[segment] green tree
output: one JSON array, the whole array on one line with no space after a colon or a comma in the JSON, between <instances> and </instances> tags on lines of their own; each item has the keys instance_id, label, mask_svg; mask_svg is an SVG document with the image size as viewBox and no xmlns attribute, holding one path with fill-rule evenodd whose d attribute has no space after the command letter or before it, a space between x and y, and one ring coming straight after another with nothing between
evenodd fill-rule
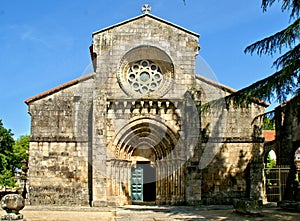
<instances>
[{"instance_id":1,"label":"green tree","mask_svg":"<svg viewBox=\"0 0 300 221\"><path fill-rule=\"evenodd\" d=\"M28 161L28 156L27 152L29 148L29 135L20 136L15 142L13 138L13 134L10 129L6 129L3 125L2 121L0 119L0 186L14 186L16 181L13 176L16 168L21 168L21 161L24 160Z\"/></svg>"},{"instance_id":2,"label":"green tree","mask_svg":"<svg viewBox=\"0 0 300 221\"><path fill-rule=\"evenodd\" d=\"M265 54L266 55L274 56L279 53L279 57L273 62L273 66L276 68L276 71L267 77L231 95L227 99L227 103L233 102L236 105L242 105L251 103L254 97L260 99L270 102L277 101L280 103L287 100L290 96L294 96L296 101L293 105L297 105L300 100L300 58L300 46L299 42L300 38L299 34L300 30L300 20L299 16L300 4L300 0L262 0L262 8L264 12L276 2L280 2L282 11L289 13L290 20L289 21L289 25L284 29L270 36L256 42L246 47L245 52L251 54L255 53L260 56ZM285 191L284 199L289 200L294 199L294 194L291 187L294 182L296 169L293 163L287 179L287 183Z\"/></svg>"},{"instance_id":3,"label":"green tree","mask_svg":"<svg viewBox=\"0 0 300 221\"><path fill-rule=\"evenodd\" d=\"M13 169L17 168L21 168L21 161L25 159L27 161L28 161L28 157L29 143L30 136L28 135L22 135L24 136L20 136L15 142L13 146L13 157L12 161Z\"/></svg>"},{"instance_id":4,"label":"green tree","mask_svg":"<svg viewBox=\"0 0 300 221\"><path fill-rule=\"evenodd\" d=\"M6 129L3 125L2 120L0 120L0 185L11 185L14 183L11 177L12 177L13 173L12 169L13 149L14 140L13 138L13 134L10 129Z\"/></svg>"},{"instance_id":5,"label":"green tree","mask_svg":"<svg viewBox=\"0 0 300 221\"><path fill-rule=\"evenodd\" d=\"M275 125L274 121L273 121L269 118L268 117L264 117L263 122L263 128L261 129L266 130L275 130Z\"/></svg>"},{"instance_id":6,"label":"green tree","mask_svg":"<svg viewBox=\"0 0 300 221\"><path fill-rule=\"evenodd\" d=\"M264 12L275 3L278 2L281 4L281 8L283 12L288 12L290 17L289 24L286 28L270 36L256 42L250 45L245 49L245 53L249 53L251 54L255 53L260 56L264 54L273 56L279 53L279 57L273 62L273 66L276 68L276 72L263 79L258 81L247 87L242 89L228 97L227 102L232 101L236 105L242 105L251 103L253 101L253 97L270 102L276 101L281 102L285 101L290 95L298 97L300 94L300 90L299 88L300 84L299 71L300 63L299 59L300 51L299 37L300 25L299 11L300 7L300 0L262 0L262 8Z\"/></svg>"},{"instance_id":7,"label":"green tree","mask_svg":"<svg viewBox=\"0 0 300 221\"><path fill-rule=\"evenodd\" d=\"M3 169L8 167L11 162L10 161L10 160L12 156L12 147L14 143L13 134L10 129L6 129L3 125L2 120L0 120L0 171L4 170Z\"/></svg>"},{"instance_id":8,"label":"green tree","mask_svg":"<svg viewBox=\"0 0 300 221\"><path fill-rule=\"evenodd\" d=\"M270 152L267 157L266 169L267 168L274 168L276 165L276 160L271 157Z\"/></svg>"},{"instance_id":9,"label":"green tree","mask_svg":"<svg viewBox=\"0 0 300 221\"><path fill-rule=\"evenodd\" d=\"M5 169L1 171L0 180L0 186L3 186L14 187L16 183L16 180L13 175L13 172L10 170Z\"/></svg>"},{"instance_id":10,"label":"green tree","mask_svg":"<svg viewBox=\"0 0 300 221\"><path fill-rule=\"evenodd\" d=\"M270 152L267 157L266 168L267 168L266 173L267 174L269 174L271 170L271 168L277 167L276 166L276 160L272 158ZM271 183L271 179L267 179L267 184L270 185Z\"/></svg>"}]
</instances>

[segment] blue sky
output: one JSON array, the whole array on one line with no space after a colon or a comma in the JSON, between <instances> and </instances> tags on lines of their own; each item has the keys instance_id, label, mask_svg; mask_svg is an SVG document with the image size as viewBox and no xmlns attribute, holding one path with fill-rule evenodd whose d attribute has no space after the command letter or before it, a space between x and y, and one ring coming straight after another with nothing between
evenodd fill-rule
<instances>
[{"instance_id":1,"label":"blue sky","mask_svg":"<svg viewBox=\"0 0 300 221\"><path fill-rule=\"evenodd\" d=\"M199 41L201 48L197 61L197 73L206 76L235 89L240 89L272 73L271 69L273 58L265 56L245 55L243 51L246 46L260 39L270 35L285 27L289 20L288 15L281 12L280 7L276 5L263 14L260 4L262 0L186 0L186 5L180 0L108 0L104 1L96 0L1 0L0 5L0 96L0 115L5 127L11 129L16 138L22 135L30 133L30 120L24 100L56 86L81 76L89 70L90 61L89 48L92 41L92 33L98 30L137 16L141 14L141 6L148 2L152 8L152 14L173 23L200 34Z\"/></svg>"}]
</instances>

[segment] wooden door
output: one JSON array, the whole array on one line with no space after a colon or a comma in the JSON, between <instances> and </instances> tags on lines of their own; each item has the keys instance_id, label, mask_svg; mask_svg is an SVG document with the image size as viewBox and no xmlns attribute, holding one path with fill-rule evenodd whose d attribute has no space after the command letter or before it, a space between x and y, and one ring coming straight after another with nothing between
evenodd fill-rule
<instances>
[{"instance_id":1,"label":"wooden door","mask_svg":"<svg viewBox=\"0 0 300 221\"><path fill-rule=\"evenodd\" d=\"M132 202L143 202L143 168L141 165L137 165L137 167L132 169L131 172L131 198Z\"/></svg>"}]
</instances>

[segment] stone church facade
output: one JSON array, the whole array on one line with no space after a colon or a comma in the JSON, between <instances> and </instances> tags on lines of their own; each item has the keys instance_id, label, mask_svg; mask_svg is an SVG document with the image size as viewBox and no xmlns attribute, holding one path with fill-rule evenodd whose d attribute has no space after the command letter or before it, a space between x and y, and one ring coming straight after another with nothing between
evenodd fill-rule
<instances>
[{"instance_id":1,"label":"stone church facade","mask_svg":"<svg viewBox=\"0 0 300 221\"><path fill-rule=\"evenodd\" d=\"M265 112L266 103L257 101L245 108L235 108L227 105L223 98L235 91L195 73L195 59L200 48L197 34L148 13L137 17L93 33L93 41L90 49L94 72L83 76L26 100L31 118L31 135L29 155L29 200L31 204L86 205L98 206L140 203L154 203L160 205L189 205L225 203L231 203L233 198L248 197L261 198L262 151L263 143L260 132L261 122L255 117ZM218 100L217 104L202 108L211 100Z\"/></svg>"}]
</instances>

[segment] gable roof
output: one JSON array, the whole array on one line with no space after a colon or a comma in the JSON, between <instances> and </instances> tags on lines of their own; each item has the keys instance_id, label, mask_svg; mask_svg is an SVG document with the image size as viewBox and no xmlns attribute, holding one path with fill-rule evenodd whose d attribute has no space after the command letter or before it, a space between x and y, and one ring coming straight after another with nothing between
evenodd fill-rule
<instances>
[{"instance_id":1,"label":"gable roof","mask_svg":"<svg viewBox=\"0 0 300 221\"><path fill-rule=\"evenodd\" d=\"M237 90L229 87L218 82L217 82L205 77L198 74L196 74L196 79L197 79L206 83L213 86L218 88L226 92L231 93L237 92Z\"/></svg>"},{"instance_id":2,"label":"gable roof","mask_svg":"<svg viewBox=\"0 0 300 221\"><path fill-rule=\"evenodd\" d=\"M218 82L217 82L205 77L198 74L196 74L196 79L197 79L206 83L210 85L211 85L231 94L232 94L238 91L238 90L231 88ZM253 102L258 104L264 107L268 107L269 105L269 104L265 102L254 97L253 98Z\"/></svg>"},{"instance_id":3,"label":"gable roof","mask_svg":"<svg viewBox=\"0 0 300 221\"><path fill-rule=\"evenodd\" d=\"M95 75L95 73L92 73L85 75L70 81L53 88L27 99L24 101L27 105L35 101L48 96L64 89L72 86L75 85L80 82L93 78Z\"/></svg>"},{"instance_id":4,"label":"gable roof","mask_svg":"<svg viewBox=\"0 0 300 221\"><path fill-rule=\"evenodd\" d=\"M97 34L108 30L117 27L124 25L133 21L138 20L145 17L149 17L153 19L166 24L174 27L188 33L197 37L201 36L200 35L196 33L182 27L170 22L160 18L148 13L146 13L130 19L124 21L111 26L105 28L95 32L91 35L93 36Z\"/></svg>"}]
</instances>

